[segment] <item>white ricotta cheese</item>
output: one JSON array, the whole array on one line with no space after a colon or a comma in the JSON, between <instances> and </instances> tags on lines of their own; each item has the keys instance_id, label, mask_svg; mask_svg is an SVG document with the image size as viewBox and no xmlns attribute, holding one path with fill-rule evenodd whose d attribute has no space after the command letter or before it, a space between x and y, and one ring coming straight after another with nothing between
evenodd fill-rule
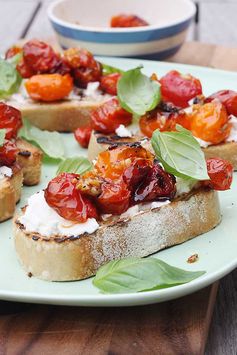
<instances>
[{"instance_id":1,"label":"white ricotta cheese","mask_svg":"<svg viewBox=\"0 0 237 355\"><path fill-rule=\"evenodd\" d=\"M185 179L178 177L176 177L176 189L177 189L176 193L176 197L178 197L182 195L183 194L189 193L197 183L197 180L191 179Z\"/></svg>"},{"instance_id":2,"label":"white ricotta cheese","mask_svg":"<svg viewBox=\"0 0 237 355\"><path fill-rule=\"evenodd\" d=\"M19 222L25 226L27 232L37 232L44 236L49 237L52 235L67 236L76 235L80 235L86 233L90 234L94 232L98 229L99 225L95 218L90 218L84 223L76 223L72 221L69 221L63 218L53 209L48 205L44 197L44 191L40 191L29 198L25 213L19 218Z\"/></svg>"},{"instance_id":3,"label":"white ricotta cheese","mask_svg":"<svg viewBox=\"0 0 237 355\"><path fill-rule=\"evenodd\" d=\"M131 137L132 135L132 134L124 125L120 124L118 128L115 131L116 135L120 137Z\"/></svg>"},{"instance_id":4,"label":"white ricotta cheese","mask_svg":"<svg viewBox=\"0 0 237 355\"><path fill-rule=\"evenodd\" d=\"M0 180L6 177L11 177L13 173L11 168L10 168L6 166L1 166L0 169Z\"/></svg>"},{"instance_id":5,"label":"white ricotta cheese","mask_svg":"<svg viewBox=\"0 0 237 355\"><path fill-rule=\"evenodd\" d=\"M208 147L208 146L212 145L212 143L205 141L197 137L194 137L198 142L201 147L204 148Z\"/></svg>"},{"instance_id":6,"label":"white ricotta cheese","mask_svg":"<svg viewBox=\"0 0 237 355\"><path fill-rule=\"evenodd\" d=\"M232 115L231 116L230 121L229 121L232 125L231 131L229 136L226 141L229 142L233 141L237 141L237 117L236 117Z\"/></svg>"}]
</instances>

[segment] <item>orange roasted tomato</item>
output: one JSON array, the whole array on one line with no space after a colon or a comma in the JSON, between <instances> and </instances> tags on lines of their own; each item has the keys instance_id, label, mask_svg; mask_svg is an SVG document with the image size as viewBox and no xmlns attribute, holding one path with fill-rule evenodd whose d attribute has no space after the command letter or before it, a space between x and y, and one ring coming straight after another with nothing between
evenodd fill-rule
<instances>
[{"instance_id":1,"label":"orange roasted tomato","mask_svg":"<svg viewBox=\"0 0 237 355\"><path fill-rule=\"evenodd\" d=\"M117 85L118 81L121 77L121 74L119 73L113 73L111 74L105 75L101 77L100 84L100 88L105 92L111 95L117 95Z\"/></svg>"},{"instance_id":2,"label":"orange roasted tomato","mask_svg":"<svg viewBox=\"0 0 237 355\"><path fill-rule=\"evenodd\" d=\"M153 165L154 155L145 149L140 145L136 145L136 143L131 146L126 146L116 147L105 151L100 153L96 162L95 167L96 171L105 178L113 180L119 179L123 175L127 168L131 166L134 162L140 160L138 159L146 160L149 166Z\"/></svg>"},{"instance_id":3,"label":"orange roasted tomato","mask_svg":"<svg viewBox=\"0 0 237 355\"><path fill-rule=\"evenodd\" d=\"M22 48L17 46L12 46L14 47L9 48L5 54L5 59L8 59L20 53L22 53Z\"/></svg>"},{"instance_id":4,"label":"orange roasted tomato","mask_svg":"<svg viewBox=\"0 0 237 355\"><path fill-rule=\"evenodd\" d=\"M79 174L66 173L62 173L50 181L45 191L45 198L47 203L51 207L62 217L68 220L79 222L81 223L86 221L89 218L97 218L97 212L96 208L88 198L82 195L76 187L79 178Z\"/></svg>"},{"instance_id":5,"label":"orange roasted tomato","mask_svg":"<svg viewBox=\"0 0 237 355\"><path fill-rule=\"evenodd\" d=\"M163 103L162 105L152 111L147 113L140 118L139 124L141 132L146 136L150 138L155 130L158 129L161 131L176 131L176 124L180 124L185 128L190 130L190 121L189 117L183 110L179 110L178 108L171 104L167 104Z\"/></svg>"},{"instance_id":6,"label":"orange roasted tomato","mask_svg":"<svg viewBox=\"0 0 237 355\"><path fill-rule=\"evenodd\" d=\"M121 181L114 182L110 181L106 182L106 181L102 183L101 188L101 193L98 198L97 197L96 203L100 212L100 213L111 214L115 215L116 214L120 214L124 212L129 208L130 198L131 193L126 184L121 180Z\"/></svg>"},{"instance_id":7,"label":"orange roasted tomato","mask_svg":"<svg viewBox=\"0 0 237 355\"><path fill-rule=\"evenodd\" d=\"M202 94L202 87L200 81L196 78L190 75L183 75L177 71L174 70L169 72L164 76L160 79L161 87L161 94L164 101L170 102L179 107L184 108L189 106L189 101L197 96Z\"/></svg>"},{"instance_id":8,"label":"orange roasted tomato","mask_svg":"<svg viewBox=\"0 0 237 355\"><path fill-rule=\"evenodd\" d=\"M207 184L216 190L226 190L230 188L232 182L233 176L233 167L231 163L225 160L218 158L209 158L211 159L207 159L207 168L208 174L210 178L210 181L207 181Z\"/></svg>"},{"instance_id":9,"label":"orange roasted tomato","mask_svg":"<svg viewBox=\"0 0 237 355\"><path fill-rule=\"evenodd\" d=\"M201 105L193 105L193 111L191 115L191 126L190 128L194 136L195 136L207 142L214 144L218 144L224 141L229 136L231 128L231 123L228 122L229 118L226 110L224 106L218 101L214 101Z\"/></svg>"},{"instance_id":10,"label":"orange roasted tomato","mask_svg":"<svg viewBox=\"0 0 237 355\"><path fill-rule=\"evenodd\" d=\"M222 90L220 91L219 91L206 98L205 102L209 102L214 100L215 99L219 100L225 107L227 111L228 114L231 115L237 116L237 92L230 90Z\"/></svg>"},{"instance_id":11,"label":"orange roasted tomato","mask_svg":"<svg viewBox=\"0 0 237 355\"><path fill-rule=\"evenodd\" d=\"M56 74L51 74L33 75L30 79L26 81L25 86L28 93L30 97L34 100L49 102L54 101L60 100L66 97L71 91L73 87L73 81L70 75L66 74L67 75Z\"/></svg>"},{"instance_id":12,"label":"orange roasted tomato","mask_svg":"<svg viewBox=\"0 0 237 355\"><path fill-rule=\"evenodd\" d=\"M149 25L146 21L139 17L135 15L131 14L118 14L120 15L113 16L111 19L110 26L113 27L134 27L147 26Z\"/></svg>"},{"instance_id":13,"label":"orange roasted tomato","mask_svg":"<svg viewBox=\"0 0 237 355\"><path fill-rule=\"evenodd\" d=\"M102 73L102 67L100 63L96 61L91 53L85 49L79 48L70 48L64 52L63 58L65 62L71 69L75 84L76 85L81 88L86 88L88 83L91 82L100 81Z\"/></svg>"},{"instance_id":14,"label":"orange roasted tomato","mask_svg":"<svg viewBox=\"0 0 237 355\"><path fill-rule=\"evenodd\" d=\"M120 105L118 99L115 97L107 101L96 109L92 111L91 116L92 128L97 131L107 134L114 133L117 128L122 124L126 126L130 124L132 120L132 114L124 110Z\"/></svg>"}]
</instances>

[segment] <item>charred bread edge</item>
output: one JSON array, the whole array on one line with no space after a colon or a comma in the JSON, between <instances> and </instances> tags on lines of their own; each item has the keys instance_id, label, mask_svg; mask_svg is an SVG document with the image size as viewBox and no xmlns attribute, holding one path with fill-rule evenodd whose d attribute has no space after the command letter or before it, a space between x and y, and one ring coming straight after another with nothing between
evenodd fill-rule
<instances>
[{"instance_id":1,"label":"charred bread edge","mask_svg":"<svg viewBox=\"0 0 237 355\"><path fill-rule=\"evenodd\" d=\"M157 252L162 249L181 243L213 229L221 220L219 201L217 192L205 189L198 189L180 199L156 209L150 210L127 219L110 223L102 223L97 231L92 234L85 234L78 237L60 237L56 236L48 239L36 233L27 233L15 216L14 224L15 246L18 257L25 270L32 275L45 280L58 281L68 281L84 279L94 275L100 266L112 260L131 256L138 257L144 257Z\"/></svg>"}]
</instances>

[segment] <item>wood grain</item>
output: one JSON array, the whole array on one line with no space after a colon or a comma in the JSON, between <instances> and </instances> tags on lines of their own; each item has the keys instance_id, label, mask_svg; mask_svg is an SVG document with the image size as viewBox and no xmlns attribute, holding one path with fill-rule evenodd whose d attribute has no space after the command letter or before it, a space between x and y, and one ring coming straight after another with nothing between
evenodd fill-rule
<instances>
[{"instance_id":1,"label":"wood grain","mask_svg":"<svg viewBox=\"0 0 237 355\"><path fill-rule=\"evenodd\" d=\"M0 309L4 310L0 318L0 354L29 354L33 355L44 354L68 354L146 354L174 355L179 354L203 354L205 343L217 290L217 283L213 286L205 289L191 296L187 296L174 301L149 306L122 308L98 308L66 307L18 304L19 308L15 304L4 302L0 303Z\"/></svg>"}]
</instances>

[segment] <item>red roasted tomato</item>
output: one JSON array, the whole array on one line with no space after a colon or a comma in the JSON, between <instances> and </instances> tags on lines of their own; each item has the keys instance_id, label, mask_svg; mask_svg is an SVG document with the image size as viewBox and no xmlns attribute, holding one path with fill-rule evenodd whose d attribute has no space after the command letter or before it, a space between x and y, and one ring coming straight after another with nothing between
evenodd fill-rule
<instances>
[{"instance_id":1,"label":"red roasted tomato","mask_svg":"<svg viewBox=\"0 0 237 355\"><path fill-rule=\"evenodd\" d=\"M136 202L149 201L153 201L159 199L171 199L175 196L176 190L175 186L176 180L174 176L164 171L164 169L157 163L153 165L153 166L141 184L137 189L134 194L134 201Z\"/></svg>"},{"instance_id":2,"label":"red roasted tomato","mask_svg":"<svg viewBox=\"0 0 237 355\"><path fill-rule=\"evenodd\" d=\"M211 142L213 144L218 144L224 141L229 136L231 128L231 123L228 122L229 118L225 108L219 101L214 101L201 105L197 105L199 104L193 106L193 112L191 116L191 130L193 135L207 142Z\"/></svg>"},{"instance_id":3,"label":"red roasted tomato","mask_svg":"<svg viewBox=\"0 0 237 355\"><path fill-rule=\"evenodd\" d=\"M143 180L151 169L151 161L147 159L138 158L134 158L136 159L132 161L131 165L124 170L123 177L124 182L127 184L128 188L132 191L134 191Z\"/></svg>"},{"instance_id":4,"label":"red roasted tomato","mask_svg":"<svg viewBox=\"0 0 237 355\"><path fill-rule=\"evenodd\" d=\"M15 108L6 104L2 102L0 102L0 129L6 129L6 134L5 138L8 139L16 138L18 131L21 127L22 125L21 112Z\"/></svg>"},{"instance_id":5,"label":"red roasted tomato","mask_svg":"<svg viewBox=\"0 0 237 355\"><path fill-rule=\"evenodd\" d=\"M130 194L131 194L126 184L122 181L118 182L103 182L101 186L101 193L97 199L97 203L99 210L101 213L110 214L120 214L124 212L128 209L130 200Z\"/></svg>"},{"instance_id":6,"label":"red roasted tomato","mask_svg":"<svg viewBox=\"0 0 237 355\"><path fill-rule=\"evenodd\" d=\"M211 159L207 159L207 168L208 174L211 180L206 183L211 186L213 189L218 190L225 190L230 189L233 177L233 167L231 163L225 160L218 158L209 158Z\"/></svg>"},{"instance_id":7,"label":"red roasted tomato","mask_svg":"<svg viewBox=\"0 0 237 355\"><path fill-rule=\"evenodd\" d=\"M119 73L113 73L111 74L105 75L101 77L100 86L101 89L105 92L111 95L117 95L117 85L118 81L121 77L121 74Z\"/></svg>"},{"instance_id":8,"label":"red roasted tomato","mask_svg":"<svg viewBox=\"0 0 237 355\"><path fill-rule=\"evenodd\" d=\"M228 114L231 115L237 116L237 92L230 90L223 90L219 91L206 98L205 102L209 102L215 99L218 99L224 105L226 109Z\"/></svg>"},{"instance_id":9,"label":"red roasted tomato","mask_svg":"<svg viewBox=\"0 0 237 355\"><path fill-rule=\"evenodd\" d=\"M62 173L50 181L45 191L45 198L49 206L53 208L60 216L68 220L76 221L81 223L86 221L89 218L97 218L97 212L96 208L88 198L82 195L76 187L77 181L80 175L76 174Z\"/></svg>"},{"instance_id":10,"label":"red roasted tomato","mask_svg":"<svg viewBox=\"0 0 237 355\"><path fill-rule=\"evenodd\" d=\"M174 70L169 72L164 76L160 79L161 87L161 91L162 97L164 101L170 102L179 107L184 108L189 106L189 101L194 98L198 95L202 94L202 87L200 81L196 78L190 75L183 75L177 71Z\"/></svg>"},{"instance_id":11,"label":"red roasted tomato","mask_svg":"<svg viewBox=\"0 0 237 355\"><path fill-rule=\"evenodd\" d=\"M81 147L86 148L88 147L92 131L92 128L89 126L84 126L86 127L81 127L77 128L74 132L74 136L76 140L81 146Z\"/></svg>"},{"instance_id":12,"label":"red roasted tomato","mask_svg":"<svg viewBox=\"0 0 237 355\"><path fill-rule=\"evenodd\" d=\"M16 160L17 152L18 154L18 149L15 143L10 141L6 141L3 146L0 146L0 166L6 166L11 167Z\"/></svg>"},{"instance_id":13,"label":"red roasted tomato","mask_svg":"<svg viewBox=\"0 0 237 355\"><path fill-rule=\"evenodd\" d=\"M91 82L100 81L102 73L102 68L99 62L96 61L91 53L85 49L79 48L70 48L64 52L64 58L65 62L69 65L72 70L72 74L74 78L75 85L81 88L86 88L88 83Z\"/></svg>"},{"instance_id":14,"label":"red roasted tomato","mask_svg":"<svg viewBox=\"0 0 237 355\"><path fill-rule=\"evenodd\" d=\"M107 101L102 105L96 109L91 113L92 128L95 130L105 134L114 133L121 123L126 126L130 124L132 120L132 114L127 112L121 107L117 98L112 98Z\"/></svg>"},{"instance_id":15,"label":"red roasted tomato","mask_svg":"<svg viewBox=\"0 0 237 355\"><path fill-rule=\"evenodd\" d=\"M134 27L147 26L149 25L146 21L139 17L135 15L120 14L116 16L113 16L111 19L110 26L113 27Z\"/></svg>"},{"instance_id":16,"label":"red roasted tomato","mask_svg":"<svg viewBox=\"0 0 237 355\"><path fill-rule=\"evenodd\" d=\"M48 73L54 69L59 65L59 58L57 54L56 54L51 46L41 41L35 40L29 40L23 47L23 58L26 65L30 67L32 71L36 74L39 74Z\"/></svg>"},{"instance_id":17,"label":"red roasted tomato","mask_svg":"<svg viewBox=\"0 0 237 355\"><path fill-rule=\"evenodd\" d=\"M139 121L140 131L146 136L150 138L155 130L158 129L161 131L176 131L176 124L180 124L187 129L190 129L190 120L187 114L183 111L178 109L174 106L168 104L166 108L170 107L170 109L165 111L164 108L159 107L141 117Z\"/></svg>"}]
</instances>

